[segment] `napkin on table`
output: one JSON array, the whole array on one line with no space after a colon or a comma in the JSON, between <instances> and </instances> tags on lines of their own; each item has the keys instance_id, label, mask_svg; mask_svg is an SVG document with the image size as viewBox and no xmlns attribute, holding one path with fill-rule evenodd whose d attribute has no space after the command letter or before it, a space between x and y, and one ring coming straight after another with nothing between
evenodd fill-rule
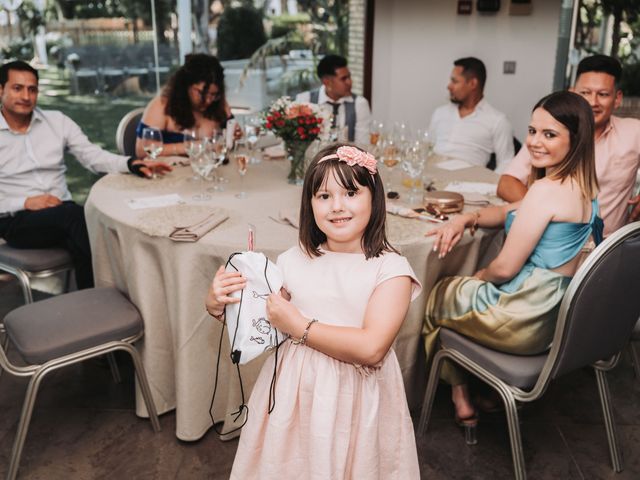
<instances>
[{"instance_id":1,"label":"napkin on table","mask_svg":"<svg viewBox=\"0 0 640 480\"><path fill-rule=\"evenodd\" d=\"M192 225L186 226L176 226L169 236L169 238L175 241L190 242L195 242L229 218L225 213L217 212L209 215L200 221Z\"/></svg>"}]
</instances>

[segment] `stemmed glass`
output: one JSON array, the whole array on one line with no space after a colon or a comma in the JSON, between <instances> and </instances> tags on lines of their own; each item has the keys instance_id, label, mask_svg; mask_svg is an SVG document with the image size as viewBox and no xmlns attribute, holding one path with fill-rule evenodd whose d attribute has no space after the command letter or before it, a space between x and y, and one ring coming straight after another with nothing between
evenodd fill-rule
<instances>
[{"instance_id":1,"label":"stemmed glass","mask_svg":"<svg viewBox=\"0 0 640 480\"><path fill-rule=\"evenodd\" d=\"M240 192L236 193L236 198L243 199L247 198L248 194L244 190L244 178L246 174L249 161L249 157L246 150L242 144L240 143L236 148L234 152L234 157L237 165L237 169L240 176Z\"/></svg>"},{"instance_id":2,"label":"stemmed glass","mask_svg":"<svg viewBox=\"0 0 640 480\"><path fill-rule=\"evenodd\" d=\"M372 120L370 124L369 133L369 139L372 151L376 154L378 150L378 145L380 142L382 134L384 127L384 123L374 120Z\"/></svg>"},{"instance_id":3,"label":"stemmed glass","mask_svg":"<svg viewBox=\"0 0 640 480\"><path fill-rule=\"evenodd\" d=\"M145 127L142 132L142 144L145 152L154 162L163 149L163 139L161 130L151 127ZM152 169L152 179L158 178L154 169Z\"/></svg>"},{"instance_id":4,"label":"stemmed glass","mask_svg":"<svg viewBox=\"0 0 640 480\"><path fill-rule=\"evenodd\" d=\"M257 145L260 133L260 127L258 118L254 116L249 116L245 121L245 134L248 147L251 154L250 159L250 164L257 164L262 162L260 156L255 154L255 148Z\"/></svg>"},{"instance_id":5,"label":"stemmed glass","mask_svg":"<svg viewBox=\"0 0 640 480\"><path fill-rule=\"evenodd\" d=\"M418 130L417 135L416 143L419 148L422 149L424 155L427 160L433 153L434 146L433 139L432 135L426 130Z\"/></svg>"},{"instance_id":6,"label":"stemmed glass","mask_svg":"<svg viewBox=\"0 0 640 480\"><path fill-rule=\"evenodd\" d=\"M193 129L187 129L183 131L183 137L185 146L185 150L190 160L194 174L190 179L193 181L199 181L200 177L197 170L194 167L194 163L196 158L203 153L204 147L204 142L198 135L197 130Z\"/></svg>"},{"instance_id":7,"label":"stemmed glass","mask_svg":"<svg viewBox=\"0 0 640 480\"><path fill-rule=\"evenodd\" d=\"M396 141L392 138L387 138L382 145L382 161L386 168L386 184L385 188L388 196L391 192L393 169L400 162L401 156L401 150Z\"/></svg>"},{"instance_id":8,"label":"stemmed glass","mask_svg":"<svg viewBox=\"0 0 640 480\"><path fill-rule=\"evenodd\" d=\"M422 175L424 170L425 158L422 150L418 148L410 148L404 157L402 164L402 169L406 172L410 179L411 185L410 196L407 203L411 204L416 203L416 195L420 195L419 184L419 180Z\"/></svg>"}]
</instances>

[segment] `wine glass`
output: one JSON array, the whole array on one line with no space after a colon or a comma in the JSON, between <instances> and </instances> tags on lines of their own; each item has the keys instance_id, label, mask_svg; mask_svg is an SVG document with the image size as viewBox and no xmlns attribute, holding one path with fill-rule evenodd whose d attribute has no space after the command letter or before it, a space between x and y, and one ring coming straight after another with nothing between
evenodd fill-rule
<instances>
[{"instance_id":1,"label":"wine glass","mask_svg":"<svg viewBox=\"0 0 640 480\"><path fill-rule=\"evenodd\" d=\"M419 189L420 179L424 171L425 157L423 151L418 148L410 148L404 157L402 164L402 168L409 177L411 184L410 196L408 200L409 204L414 204L416 201L416 195L421 193Z\"/></svg>"},{"instance_id":2,"label":"wine glass","mask_svg":"<svg viewBox=\"0 0 640 480\"><path fill-rule=\"evenodd\" d=\"M425 130L418 130L416 143L419 148L422 149L424 155L427 160L433 153L434 146L433 137L428 130L424 129Z\"/></svg>"},{"instance_id":3,"label":"wine glass","mask_svg":"<svg viewBox=\"0 0 640 480\"><path fill-rule=\"evenodd\" d=\"M161 130L153 127L145 127L142 132L142 145L145 152L154 162L163 149L163 139ZM151 169L153 179L157 178L155 169Z\"/></svg>"},{"instance_id":4,"label":"wine glass","mask_svg":"<svg viewBox=\"0 0 640 480\"><path fill-rule=\"evenodd\" d=\"M387 194L391 193L393 169L400 162L401 156L401 150L396 141L392 138L388 138L383 142L382 149L382 161L385 166L387 175L386 176L386 184L385 189Z\"/></svg>"},{"instance_id":5,"label":"wine glass","mask_svg":"<svg viewBox=\"0 0 640 480\"><path fill-rule=\"evenodd\" d=\"M380 140L384 127L383 122L372 120L370 124L369 133L370 145L375 148L378 144Z\"/></svg>"},{"instance_id":6,"label":"wine glass","mask_svg":"<svg viewBox=\"0 0 640 480\"><path fill-rule=\"evenodd\" d=\"M185 129L183 132L184 146L185 144L185 150L190 160L193 169L193 163L198 156L203 152L204 146L202 139L198 136L197 130L193 129ZM194 175L189 179L193 181L198 181L200 177L197 171L194 168Z\"/></svg>"},{"instance_id":7,"label":"wine glass","mask_svg":"<svg viewBox=\"0 0 640 480\"><path fill-rule=\"evenodd\" d=\"M207 181L213 182L213 187L206 190L211 192L216 191L223 191L223 186L218 182L217 173L217 169L223 162L225 158L224 156L220 155L221 146L224 142L224 139L216 129L210 137L206 138L204 154L207 166L208 167L203 178Z\"/></svg>"},{"instance_id":8,"label":"wine glass","mask_svg":"<svg viewBox=\"0 0 640 480\"><path fill-rule=\"evenodd\" d=\"M248 194L244 190L244 178L246 174L249 161L249 157L248 153L244 147L240 142L234 152L234 158L237 165L237 170L240 176L240 192L236 193L236 198L243 199L247 198Z\"/></svg>"},{"instance_id":9,"label":"wine glass","mask_svg":"<svg viewBox=\"0 0 640 480\"><path fill-rule=\"evenodd\" d=\"M256 155L255 147L256 147L259 139L260 131L259 119L253 115L248 117L245 121L245 133L247 144L251 153L250 160L250 164L256 164L261 163L261 159L259 155Z\"/></svg>"}]
</instances>

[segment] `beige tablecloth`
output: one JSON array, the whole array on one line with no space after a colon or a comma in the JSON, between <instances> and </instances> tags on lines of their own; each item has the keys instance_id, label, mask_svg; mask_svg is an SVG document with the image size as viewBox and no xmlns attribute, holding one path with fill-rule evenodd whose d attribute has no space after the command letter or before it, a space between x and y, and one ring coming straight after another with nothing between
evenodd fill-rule
<instances>
[{"instance_id":1,"label":"beige tablecloth","mask_svg":"<svg viewBox=\"0 0 640 480\"><path fill-rule=\"evenodd\" d=\"M212 193L209 201L195 201L193 196L211 185L202 181L191 181L190 167L177 167L165 179L149 180L121 174L108 175L94 185L85 206L93 257L96 286L114 286L125 292L141 312L145 325L145 335L139 346L159 414L176 409L176 436L182 440L198 440L212 425L209 414L221 326L205 312L204 299L215 270L233 253L247 249L247 226L250 222L256 229L256 248L272 259L297 242L297 229L274 221L282 209L297 208L302 188L287 184L285 161L266 161L259 165L251 165L245 179L246 199L236 199L240 179L231 165L219 170L230 180L225 191ZM410 406L418 406L423 392L426 378L420 333L427 294L441 276L457 274L472 275L485 258L495 256L502 237L495 231L481 231L473 238L467 235L443 261L432 250L432 240L422 235L432 224L388 215L389 239L408 259L423 285L423 293L413 304L394 345L403 374ZM239 387L234 366L229 361L229 343L223 338L218 388L213 411L218 422L239 405ZM196 222L215 210L225 212L231 218L194 243L178 243L166 237L174 226ZM440 187L451 179L495 182L498 176L488 170L474 167L453 172L435 169L431 171ZM188 204L137 210L129 208L128 199L178 193ZM240 368L247 397L264 360L260 359ZM146 416L144 403L137 390L137 415Z\"/></svg>"}]
</instances>

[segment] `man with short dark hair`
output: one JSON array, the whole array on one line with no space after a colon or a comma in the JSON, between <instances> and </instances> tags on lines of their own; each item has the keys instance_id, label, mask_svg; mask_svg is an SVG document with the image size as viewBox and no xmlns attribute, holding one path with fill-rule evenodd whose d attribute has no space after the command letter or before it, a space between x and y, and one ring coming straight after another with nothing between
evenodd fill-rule
<instances>
[{"instance_id":1,"label":"man with short dark hair","mask_svg":"<svg viewBox=\"0 0 640 480\"><path fill-rule=\"evenodd\" d=\"M38 92L38 72L26 62L15 61L0 66L0 238L4 238L10 246L18 248L47 248L57 246L65 248L69 251L74 263L78 288L87 288L93 286L90 248L83 208L72 201L65 179L64 151L68 149L86 168L94 172L132 172L142 176L149 176L153 168L161 173L172 169L164 163L139 160L110 153L90 143L77 124L59 111L43 111L36 107Z\"/></svg>"},{"instance_id":2,"label":"man with short dark hair","mask_svg":"<svg viewBox=\"0 0 640 480\"><path fill-rule=\"evenodd\" d=\"M346 137L349 141L364 145L368 144L369 125L371 120L371 115L368 101L364 97L353 94L351 90L352 86L351 74L348 68L346 58L331 54L325 56L317 65L317 74L323 85L318 89L300 93L295 100L299 102L307 102L325 106L331 115L331 128L346 129Z\"/></svg>"},{"instance_id":3,"label":"man with short dark hair","mask_svg":"<svg viewBox=\"0 0 640 480\"><path fill-rule=\"evenodd\" d=\"M492 107L484 98L483 92L486 80L486 70L482 61L472 56L455 60L448 87L451 103L440 107L433 112L428 132L434 137L434 152L441 155L457 158L479 166L487 166L493 153L496 158L496 170L500 171L513 158L514 152L512 127L505 114Z\"/></svg>"},{"instance_id":4,"label":"man with short dark hair","mask_svg":"<svg viewBox=\"0 0 640 480\"><path fill-rule=\"evenodd\" d=\"M594 130L596 170L600 191L598 198L600 206L600 213L605 225L604 235L612 233L629 221L637 220L640 216L640 195L632 196L640 161L640 120L613 116L613 111L622 103L622 93L618 86L622 73L622 67L619 61L606 55L593 55L582 60L578 66L575 86L570 90L581 95L590 103L594 116L595 132ZM497 192L500 197L510 202L518 201L525 196L531 165L531 156L525 145L511 162L500 178ZM629 205L634 205L632 212L628 215Z\"/></svg>"}]
</instances>

